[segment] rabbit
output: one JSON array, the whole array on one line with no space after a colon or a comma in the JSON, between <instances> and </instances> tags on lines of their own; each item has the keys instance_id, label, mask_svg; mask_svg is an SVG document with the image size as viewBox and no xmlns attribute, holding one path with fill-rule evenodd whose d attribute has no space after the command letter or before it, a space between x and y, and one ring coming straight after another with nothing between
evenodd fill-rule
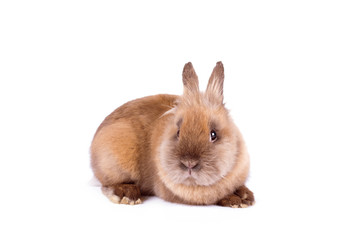
<instances>
[{"instance_id":1,"label":"rabbit","mask_svg":"<svg viewBox=\"0 0 360 240\"><path fill-rule=\"evenodd\" d=\"M184 88L182 96L162 94L146 97L127 102L108 115L98 128L91 144L91 165L95 176L100 182L102 186L102 191L112 202L132 205L142 203L144 196L154 195L170 202L194 205L217 205L238 208L248 207L254 204L254 195L245 185L249 172L249 157L245 143L240 132L233 122L223 102L224 67L221 61L217 63L211 75L205 92L200 92L198 78L191 62L184 65L182 76Z\"/></svg>"}]
</instances>

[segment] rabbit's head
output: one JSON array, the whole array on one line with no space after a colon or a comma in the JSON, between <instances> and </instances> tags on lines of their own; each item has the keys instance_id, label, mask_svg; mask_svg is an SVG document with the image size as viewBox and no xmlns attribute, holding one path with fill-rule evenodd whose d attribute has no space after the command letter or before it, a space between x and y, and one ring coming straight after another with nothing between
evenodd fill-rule
<instances>
[{"instance_id":1,"label":"rabbit's head","mask_svg":"<svg viewBox=\"0 0 360 240\"><path fill-rule=\"evenodd\" d=\"M231 172L238 158L240 150L239 132L233 122L228 111L224 106L223 97L224 67L222 63L218 61L211 75L205 92L200 92L199 87L198 78L191 63L187 63L184 67L183 76L184 92L176 106L165 114L171 114L168 124L165 129L165 131L159 151L160 163L161 167L164 171L167 179L171 181L175 184L182 184L190 186L209 186L218 181Z\"/></svg>"}]
</instances>

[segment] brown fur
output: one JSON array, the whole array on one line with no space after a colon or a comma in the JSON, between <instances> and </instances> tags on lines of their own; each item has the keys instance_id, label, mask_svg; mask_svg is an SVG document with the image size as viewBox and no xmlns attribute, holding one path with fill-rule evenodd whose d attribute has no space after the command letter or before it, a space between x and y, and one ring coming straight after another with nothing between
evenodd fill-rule
<instances>
[{"instance_id":1,"label":"brown fur","mask_svg":"<svg viewBox=\"0 0 360 240\"><path fill-rule=\"evenodd\" d=\"M156 195L168 201L190 204L218 204L224 206L241 206L250 205L254 202L254 198L243 198L245 192L246 197L253 194L244 186L249 170L249 160L245 144L239 131L232 121L223 103L223 87L224 73L223 66L220 61L214 69L209 81L205 94L199 91L198 79L191 63L185 65L183 73L184 96L164 95L150 96L128 102L117 109L107 117L99 127L94 137L91 148L91 162L94 173L103 186L104 193L111 199L111 194L118 196L113 202L127 203L129 198L132 203L141 195ZM210 140L210 131L215 131L217 137L215 141ZM126 201L119 201L126 197Z\"/></svg>"},{"instance_id":2,"label":"brown fur","mask_svg":"<svg viewBox=\"0 0 360 240\"><path fill-rule=\"evenodd\" d=\"M253 193L245 186L241 186L241 187L237 189L234 193L230 194L218 202L218 205L223 206L238 208L245 208L254 204L255 201Z\"/></svg>"}]
</instances>

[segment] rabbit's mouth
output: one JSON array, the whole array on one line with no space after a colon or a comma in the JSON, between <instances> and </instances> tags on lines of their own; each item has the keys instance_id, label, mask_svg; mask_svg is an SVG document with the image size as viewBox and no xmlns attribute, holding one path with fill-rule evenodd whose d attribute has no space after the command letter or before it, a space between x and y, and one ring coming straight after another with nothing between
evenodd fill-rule
<instances>
[{"instance_id":1,"label":"rabbit's mouth","mask_svg":"<svg viewBox=\"0 0 360 240\"><path fill-rule=\"evenodd\" d=\"M200 161L196 160L181 160L179 166L181 173L182 171L183 179L183 184L188 185L199 185L199 173L200 173L202 168L201 165Z\"/></svg>"},{"instance_id":2,"label":"rabbit's mouth","mask_svg":"<svg viewBox=\"0 0 360 240\"><path fill-rule=\"evenodd\" d=\"M181 177L179 179L179 183L190 186L207 186L213 183L214 179L216 179L216 175L211 176L205 171L204 170L200 164L199 164L192 167L180 166Z\"/></svg>"},{"instance_id":3,"label":"rabbit's mouth","mask_svg":"<svg viewBox=\"0 0 360 240\"><path fill-rule=\"evenodd\" d=\"M183 184L189 186L193 186L198 185L197 181L196 180L193 176L189 175L183 182Z\"/></svg>"}]
</instances>

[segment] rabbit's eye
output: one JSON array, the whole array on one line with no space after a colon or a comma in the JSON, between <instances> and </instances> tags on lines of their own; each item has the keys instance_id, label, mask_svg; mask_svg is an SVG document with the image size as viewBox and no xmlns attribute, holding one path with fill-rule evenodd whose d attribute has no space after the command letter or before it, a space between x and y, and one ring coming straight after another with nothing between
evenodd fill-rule
<instances>
[{"instance_id":1,"label":"rabbit's eye","mask_svg":"<svg viewBox=\"0 0 360 240\"><path fill-rule=\"evenodd\" d=\"M177 138L179 138L180 130L181 129L178 130L176 136L177 134Z\"/></svg>"},{"instance_id":2,"label":"rabbit's eye","mask_svg":"<svg viewBox=\"0 0 360 240\"><path fill-rule=\"evenodd\" d=\"M216 130L211 130L210 135L210 141L212 142L216 141L217 137L217 135L215 131Z\"/></svg>"}]
</instances>

